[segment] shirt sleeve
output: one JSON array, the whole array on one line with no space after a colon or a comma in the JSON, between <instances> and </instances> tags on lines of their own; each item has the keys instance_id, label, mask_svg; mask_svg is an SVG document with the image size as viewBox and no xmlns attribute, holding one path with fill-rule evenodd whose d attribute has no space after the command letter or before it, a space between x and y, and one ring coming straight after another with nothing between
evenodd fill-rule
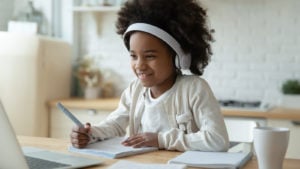
<instances>
[{"instance_id":1,"label":"shirt sleeve","mask_svg":"<svg viewBox=\"0 0 300 169\"><path fill-rule=\"evenodd\" d=\"M128 125L129 121L129 116L131 97L131 88L129 87L125 89L121 96L120 101L116 110L115 110L103 121L96 125L92 126L91 131L92 131L92 135L98 139L99 140L101 140L118 136L124 136L126 133L126 129Z\"/></svg>"},{"instance_id":2,"label":"shirt sleeve","mask_svg":"<svg viewBox=\"0 0 300 169\"><path fill-rule=\"evenodd\" d=\"M223 116L221 113L219 105L207 83L203 79L193 81L192 85L186 89L186 94L182 96L183 100L182 99L183 104L188 104L191 112L189 112L192 116L190 124L192 128L192 132L186 132L178 128L174 128L166 132L160 133L158 135L158 139L160 148L171 150L175 150L184 151L188 150L211 151L227 151L229 146L229 142L227 132L224 121Z\"/></svg>"}]
</instances>

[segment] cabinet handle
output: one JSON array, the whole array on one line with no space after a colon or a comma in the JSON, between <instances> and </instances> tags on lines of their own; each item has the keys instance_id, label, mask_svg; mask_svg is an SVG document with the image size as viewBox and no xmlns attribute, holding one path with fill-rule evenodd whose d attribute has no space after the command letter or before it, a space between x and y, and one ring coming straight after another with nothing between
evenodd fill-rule
<instances>
[{"instance_id":1,"label":"cabinet handle","mask_svg":"<svg viewBox=\"0 0 300 169\"><path fill-rule=\"evenodd\" d=\"M300 121L292 121L292 124L295 125L299 126L300 125Z\"/></svg>"}]
</instances>

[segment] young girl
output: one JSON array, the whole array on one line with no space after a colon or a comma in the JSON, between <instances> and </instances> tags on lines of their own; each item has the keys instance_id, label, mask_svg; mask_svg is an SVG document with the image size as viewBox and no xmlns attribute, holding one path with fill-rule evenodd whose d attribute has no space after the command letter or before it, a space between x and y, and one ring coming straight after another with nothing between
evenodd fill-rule
<instances>
[{"instance_id":1,"label":"young girl","mask_svg":"<svg viewBox=\"0 0 300 169\"><path fill-rule=\"evenodd\" d=\"M206 25L206 12L195 0L128 0L119 12L116 25L118 34L122 35L125 44L130 54L131 60L131 68L137 77L122 94L118 108L110 114L108 118L99 124L94 126L87 125L83 128L74 127L71 134L71 143L76 147L81 148L92 142L119 136L124 136L128 126L129 136L122 144L126 146L138 147L149 146L157 147L161 149L184 151L189 150L212 151L227 151L229 144L228 137L223 117L218 104L208 84L200 76L210 60L211 53L210 44L212 37ZM183 75L181 70L188 70L194 75ZM93 134L93 139L88 136Z\"/></svg>"}]
</instances>

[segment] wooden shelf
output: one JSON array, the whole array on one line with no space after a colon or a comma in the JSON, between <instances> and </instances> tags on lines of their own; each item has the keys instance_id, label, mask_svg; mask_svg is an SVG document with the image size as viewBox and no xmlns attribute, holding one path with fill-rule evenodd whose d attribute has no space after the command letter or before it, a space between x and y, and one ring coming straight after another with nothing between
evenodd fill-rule
<instances>
[{"instance_id":1,"label":"wooden shelf","mask_svg":"<svg viewBox=\"0 0 300 169\"><path fill-rule=\"evenodd\" d=\"M120 8L120 6L80 6L76 7L73 7L73 11L76 12L115 12L119 10Z\"/></svg>"}]
</instances>

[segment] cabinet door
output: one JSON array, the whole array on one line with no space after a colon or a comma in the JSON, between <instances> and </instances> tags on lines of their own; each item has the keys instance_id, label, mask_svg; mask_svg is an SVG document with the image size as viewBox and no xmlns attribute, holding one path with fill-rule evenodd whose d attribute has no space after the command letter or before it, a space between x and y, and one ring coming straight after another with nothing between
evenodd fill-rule
<instances>
[{"instance_id":1,"label":"cabinet door","mask_svg":"<svg viewBox=\"0 0 300 169\"><path fill-rule=\"evenodd\" d=\"M288 149L287 148L286 158L295 158L299 159L300 157L300 125L297 125L293 124L291 120L275 120L271 119L273 120L268 120L268 126L273 127L285 127L290 129L290 133Z\"/></svg>"},{"instance_id":2,"label":"cabinet door","mask_svg":"<svg viewBox=\"0 0 300 169\"><path fill-rule=\"evenodd\" d=\"M75 124L66 116L59 110L55 108L51 108L50 121L50 137L57 138L69 138L72 128ZM110 111L96 110L86 110L74 109L70 109L71 112L84 124L87 122L91 123L92 125L100 122L106 118L109 115Z\"/></svg>"},{"instance_id":3,"label":"cabinet door","mask_svg":"<svg viewBox=\"0 0 300 169\"><path fill-rule=\"evenodd\" d=\"M262 118L255 118L235 117L226 117L224 118L230 142L231 141L236 142L252 142L253 140L253 128L257 126L265 126L266 124L266 120Z\"/></svg>"}]
</instances>

